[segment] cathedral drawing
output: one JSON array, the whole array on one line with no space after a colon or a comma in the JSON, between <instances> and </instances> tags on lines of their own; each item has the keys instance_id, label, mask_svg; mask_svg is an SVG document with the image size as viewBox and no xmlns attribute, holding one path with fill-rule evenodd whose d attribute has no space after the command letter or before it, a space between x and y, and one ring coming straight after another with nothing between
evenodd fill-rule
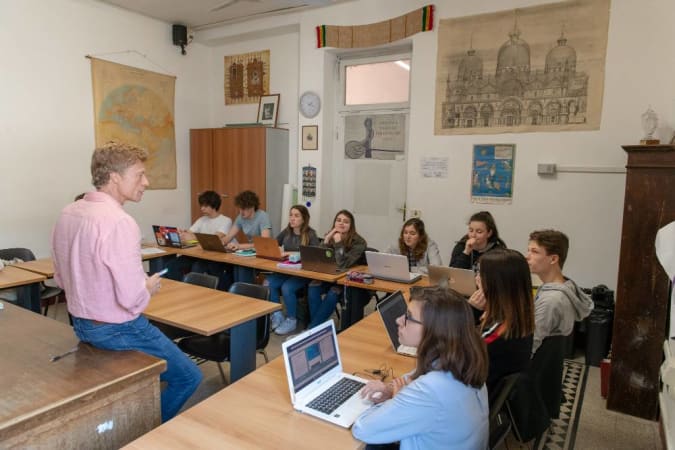
<instances>
[{"instance_id":1,"label":"cathedral drawing","mask_svg":"<svg viewBox=\"0 0 675 450\"><path fill-rule=\"evenodd\" d=\"M576 124L585 124L587 119L588 73L577 70L577 53L568 43L563 30L556 43L546 55L544 67L532 67L530 47L521 37L521 33L516 24L510 33L508 39L498 50L495 73L485 73L482 56L473 48L469 48L458 64L456 74L448 73L444 99L442 103L442 129L494 127L542 126Z\"/></svg>"}]
</instances>

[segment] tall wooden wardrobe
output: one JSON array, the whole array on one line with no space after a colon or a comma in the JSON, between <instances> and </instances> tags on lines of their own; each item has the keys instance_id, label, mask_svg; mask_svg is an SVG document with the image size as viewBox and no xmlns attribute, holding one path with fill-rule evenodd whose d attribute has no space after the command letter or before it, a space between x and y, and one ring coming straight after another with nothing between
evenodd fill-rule
<instances>
[{"instance_id":1,"label":"tall wooden wardrobe","mask_svg":"<svg viewBox=\"0 0 675 450\"><path fill-rule=\"evenodd\" d=\"M288 181L289 161L289 135L286 129L263 127L250 127L233 128L190 129L191 212L193 222L201 215L198 202L198 194L206 190L214 190L224 196L220 212L234 220L239 213L234 204L234 197L241 191L251 190L257 193L261 202L260 208L268 212L273 225L273 233L279 233L282 219L283 187Z\"/></svg>"}]
</instances>

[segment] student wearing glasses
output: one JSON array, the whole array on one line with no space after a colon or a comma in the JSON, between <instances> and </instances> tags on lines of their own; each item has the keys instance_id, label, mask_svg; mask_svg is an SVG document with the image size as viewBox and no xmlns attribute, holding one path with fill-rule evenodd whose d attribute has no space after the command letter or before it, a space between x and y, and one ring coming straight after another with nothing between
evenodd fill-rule
<instances>
[{"instance_id":1,"label":"student wearing glasses","mask_svg":"<svg viewBox=\"0 0 675 450\"><path fill-rule=\"evenodd\" d=\"M387 249L387 253L398 254L408 257L409 272L428 274L428 265L442 265L442 263L439 249L436 243L430 239L425 230L425 224L421 219L415 218L411 218L404 223L397 244L391 246Z\"/></svg>"},{"instance_id":2,"label":"student wearing glasses","mask_svg":"<svg viewBox=\"0 0 675 450\"><path fill-rule=\"evenodd\" d=\"M490 212L486 211L480 211L471 216L468 223L468 233L458 241L453 249L449 266L452 267L468 269L475 269L481 256L486 253L495 249L502 248L506 248L506 245L499 235L495 221Z\"/></svg>"},{"instance_id":3,"label":"student wearing glasses","mask_svg":"<svg viewBox=\"0 0 675 450\"><path fill-rule=\"evenodd\" d=\"M389 383L369 381L360 395L373 401L374 405L362 414L352 427L353 437L369 444L396 443L388 445L370 445L365 448L398 448L398 441L401 449L486 449L489 432L488 418L489 412L487 392L485 385L488 369L488 359L485 345L475 327L471 311L464 298L450 288L413 288L407 313L397 320L400 344L417 347L417 365L415 370Z\"/></svg>"},{"instance_id":4,"label":"student wearing glasses","mask_svg":"<svg viewBox=\"0 0 675 450\"><path fill-rule=\"evenodd\" d=\"M506 375L526 370L529 365L533 341L534 325L534 306L532 292L531 277L528 264L524 256L515 250L497 249L486 254L481 257L476 277L476 281L483 300L481 304L474 302L476 293L468 302L484 311L481 317L481 326L489 357L489 371L487 381L488 392L494 388L499 380Z\"/></svg>"}]
</instances>

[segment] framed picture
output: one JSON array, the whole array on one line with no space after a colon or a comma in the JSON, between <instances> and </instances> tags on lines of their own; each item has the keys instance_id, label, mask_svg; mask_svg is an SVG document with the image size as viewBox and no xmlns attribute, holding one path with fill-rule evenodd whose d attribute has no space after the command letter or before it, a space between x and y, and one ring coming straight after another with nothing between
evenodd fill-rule
<instances>
[{"instance_id":1,"label":"framed picture","mask_svg":"<svg viewBox=\"0 0 675 450\"><path fill-rule=\"evenodd\" d=\"M271 94L269 95L264 95L260 97L257 118L257 122L266 126L276 127L277 122L280 94Z\"/></svg>"},{"instance_id":2,"label":"framed picture","mask_svg":"<svg viewBox=\"0 0 675 450\"><path fill-rule=\"evenodd\" d=\"M310 125L308 126L302 126L302 150L318 150L318 125Z\"/></svg>"}]
</instances>

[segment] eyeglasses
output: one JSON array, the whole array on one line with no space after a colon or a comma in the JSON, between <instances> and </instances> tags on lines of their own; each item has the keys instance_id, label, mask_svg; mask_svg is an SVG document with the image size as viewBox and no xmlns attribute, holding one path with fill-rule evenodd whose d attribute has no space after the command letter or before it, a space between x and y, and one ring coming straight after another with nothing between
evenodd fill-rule
<instances>
[{"instance_id":1,"label":"eyeglasses","mask_svg":"<svg viewBox=\"0 0 675 450\"><path fill-rule=\"evenodd\" d=\"M407 326L407 323L410 322L422 325L422 322L418 320L413 318L408 310L406 310L406 312L404 316L404 325Z\"/></svg>"}]
</instances>

